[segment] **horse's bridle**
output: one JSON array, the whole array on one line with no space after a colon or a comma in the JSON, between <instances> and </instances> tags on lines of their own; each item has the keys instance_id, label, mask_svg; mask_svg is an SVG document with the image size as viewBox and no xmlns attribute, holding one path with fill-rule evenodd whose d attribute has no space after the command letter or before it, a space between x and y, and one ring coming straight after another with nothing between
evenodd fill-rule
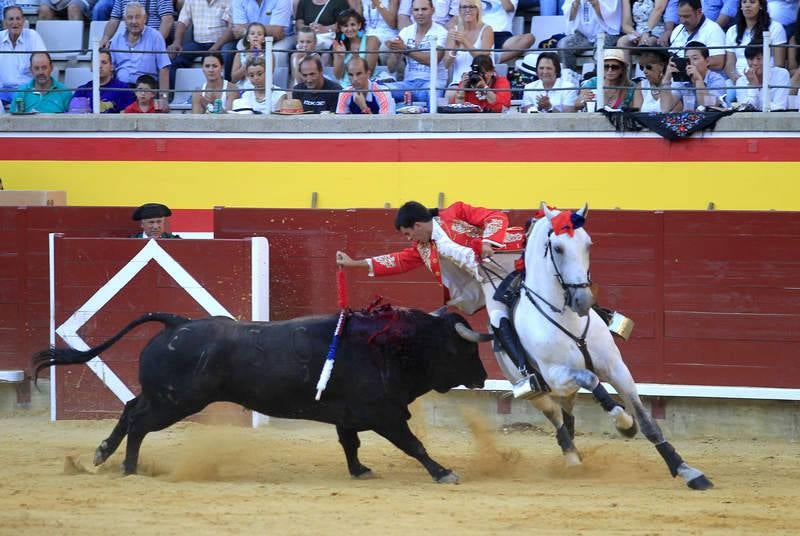
<instances>
[{"instance_id":1,"label":"horse's bridle","mask_svg":"<svg viewBox=\"0 0 800 536\"><path fill-rule=\"evenodd\" d=\"M552 305L548 304L555 312L563 313L563 309L571 301L572 295L572 291L576 289L587 288L591 287L592 282L590 273L587 269L587 277L585 282L579 283L566 283L555 261L552 249L552 244L549 237L545 245L544 258L548 257L548 252L555 271L555 275L564 293L564 305L561 310L555 310ZM549 230L548 237L552 234L553 230ZM539 298L547 303L542 297Z\"/></svg>"}]
</instances>

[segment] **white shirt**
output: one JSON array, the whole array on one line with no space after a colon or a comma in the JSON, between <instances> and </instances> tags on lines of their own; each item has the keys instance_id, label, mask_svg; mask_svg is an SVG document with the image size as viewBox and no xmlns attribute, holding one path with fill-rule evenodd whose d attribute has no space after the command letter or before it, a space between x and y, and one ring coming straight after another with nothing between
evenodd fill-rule
<instances>
[{"instance_id":1,"label":"white shirt","mask_svg":"<svg viewBox=\"0 0 800 536\"><path fill-rule=\"evenodd\" d=\"M372 7L372 0L362 0L362 12L365 19L365 28L367 36L376 36L382 43L397 36L398 30L388 25L380 10ZM390 7L390 0L381 0L380 4L387 9Z\"/></svg>"},{"instance_id":2,"label":"white shirt","mask_svg":"<svg viewBox=\"0 0 800 536\"><path fill-rule=\"evenodd\" d=\"M775 21L783 25L788 25L795 22L798 11L798 0L768 0L768 10L771 20Z\"/></svg>"},{"instance_id":3,"label":"white shirt","mask_svg":"<svg viewBox=\"0 0 800 536\"><path fill-rule=\"evenodd\" d=\"M560 112L564 112L564 106L573 106L577 97L577 89L564 79L559 77L555 82L554 87L550 90L545 90L541 79L525 85L525 90L523 98L523 106L529 105L537 108L537 98L540 96L548 96L554 110ZM569 90L561 89L563 88L570 88Z\"/></svg>"},{"instance_id":4,"label":"white shirt","mask_svg":"<svg viewBox=\"0 0 800 536\"><path fill-rule=\"evenodd\" d=\"M0 51L10 51L23 52L18 54L6 54L0 55L0 87L15 88L31 81L32 77L29 69L30 61L30 53L36 51L47 51L46 47L40 36L35 30L23 29L18 38L15 47L11 41L8 30L0 31Z\"/></svg>"},{"instance_id":5,"label":"white shirt","mask_svg":"<svg viewBox=\"0 0 800 536\"><path fill-rule=\"evenodd\" d=\"M235 100L232 106L233 110L244 108L250 108L255 112L259 112L263 114L267 114L267 107L266 100L261 101L257 100L255 92L251 90L244 92L241 98ZM278 111L278 102L286 93L275 87L271 93L271 111Z\"/></svg>"},{"instance_id":6,"label":"white shirt","mask_svg":"<svg viewBox=\"0 0 800 536\"><path fill-rule=\"evenodd\" d=\"M503 6L500 0L482 0L482 22L491 26L495 32L512 32L513 22L514 15L518 4L518 0L509 0L514 7L513 11L507 12Z\"/></svg>"},{"instance_id":7,"label":"white shirt","mask_svg":"<svg viewBox=\"0 0 800 536\"><path fill-rule=\"evenodd\" d=\"M725 46L725 33L717 23L706 18L701 26L695 32L687 31L683 24L676 26L671 35L670 40L670 48L680 57L685 57L685 46L690 40L701 42L708 47L721 47ZM725 48L717 48L713 49L709 49L709 56L716 56L725 54Z\"/></svg>"},{"instance_id":8,"label":"white shirt","mask_svg":"<svg viewBox=\"0 0 800 536\"><path fill-rule=\"evenodd\" d=\"M737 46L736 42L737 30L736 25L732 25L727 31L725 37L725 45L731 47L727 51L735 54L736 58L736 72L743 73L747 68L747 62L744 54L745 48L733 48ZM769 28L770 36L770 44L774 45L787 44L787 39L785 30L781 24L775 21L771 21ZM749 44L752 40L751 30L746 28L742 35L742 39L738 46L743 46ZM774 66L774 56L771 56L772 63ZM790 53L795 52L791 48Z\"/></svg>"},{"instance_id":9,"label":"white shirt","mask_svg":"<svg viewBox=\"0 0 800 536\"><path fill-rule=\"evenodd\" d=\"M444 231L435 219L432 219L432 240L436 246L440 263L442 283L448 290L451 298L447 303L464 311L468 314L472 314L484 305L484 296L481 282L482 278L479 269L479 264L474 251L470 248L455 243Z\"/></svg>"},{"instance_id":10,"label":"white shirt","mask_svg":"<svg viewBox=\"0 0 800 536\"><path fill-rule=\"evenodd\" d=\"M643 99L640 112L661 112L661 107L660 100L654 99L651 89L650 81L645 78L641 83L641 90Z\"/></svg>"},{"instance_id":11,"label":"white shirt","mask_svg":"<svg viewBox=\"0 0 800 536\"><path fill-rule=\"evenodd\" d=\"M567 35L579 32L591 42L595 42L598 32L604 32L611 35L619 35L621 31L622 13L620 0L599 0L602 18L598 17L594 7L586 0L566 0L563 5L563 11L567 20ZM568 17L575 2L581 3L575 18L570 21Z\"/></svg>"},{"instance_id":12,"label":"white shirt","mask_svg":"<svg viewBox=\"0 0 800 536\"><path fill-rule=\"evenodd\" d=\"M743 74L736 82L736 97L738 102L750 104L758 110L762 110L763 106L761 100L761 88L746 88L751 84ZM788 107L788 95L789 91L788 87L769 87L770 106L770 110L786 110ZM770 67L768 83L771 86L790 86L790 77L789 72L785 69L777 67Z\"/></svg>"},{"instance_id":13,"label":"white shirt","mask_svg":"<svg viewBox=\"0 0 800 536\"><path fill-rule=\"evenodd\" d=\"M447 30L441 25L434 23L418 45L415 40L418 25L414 23L400 30L399 35L408 48L413 48L430 49L431 46L444 48L446 46ZM418 80L422 79L426 80L430 79L430 66L418 62L410 56L406 56L405 80ZM437 87L444 88L447 83L447 71L442 57L437 66Z\"/></svg>"}]
</instances>

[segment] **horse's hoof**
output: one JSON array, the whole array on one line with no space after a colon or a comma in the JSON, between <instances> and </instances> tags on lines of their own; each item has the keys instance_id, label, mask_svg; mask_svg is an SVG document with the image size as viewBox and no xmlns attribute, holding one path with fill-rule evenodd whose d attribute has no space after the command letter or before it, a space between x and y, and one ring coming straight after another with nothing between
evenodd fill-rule
<instances>
[{"instance_id":1,"label":"horse's hoof","mask_svg":"<svg viewBox=\"0 0 800 536\"><path fill-rule=\"evenodd\" d=\"M580 456L577 451L568 452L564 453L564 458L565 466L568 468L582 466L582 461Z\"/></svg>"},{"instance_id":2,"label":"horse's hoof","mask_svg":"<svg viewBox=\"0 0 800 536\"><path fill-rule=\"evenodd\" d=\"M633 437L638 430L636 422L631 415L626 412L622 406L615 406L610 413L614 418L614 423L617 430L624 436L629 437Z\"/></svg>"},{"instance_id":3,"label":"horse's hoof","mask_svg":"<svg viewBox=\"0 0 800 536\"><path fill-rule=\"evenodd\" d=\"M102 447L98 447L95 451L93 461L93 466L98 466L106 461L106 456L104 451Z\"/></svg>"},{"instance_id":4,"label":"horse's hoof","mask_svg":"<svg viewBox=\"0 0 800 536\"><path fill-rule=\"evenodd\" d=\"M454 471L449 471L449 472L436 480L437 483L444 484L457 484L459 481L459 477Z\"/></svg>"},{"instance_id":5,"label":"horse's hoof","mask_svg":"<svg viewBox=\"0 0 800 536\"><path fill-rule=\"evenodd\" d=\"M351 477L353 479L362 480L366 480L375 478L375 474L369 469L366 469L366 470L360 473L356 474L352 474Z\"/></svg>"},{"instance_id":6,"label":"horse's hoof","mask_svg":"<svg viewBox=\"0 0 800 536\"><path fill-rule=\"evenodd\" d=\"M714 487L713 483L704 475L702 473L701 475L687 482L687 486L695 490L706 490Z\"/></svg>"},{"instance_id":7,"label":"horse's hoof","mask_svg":"<svg viewBox=\"0 0 800 536\"><path fill-rule=\"evenodd\" d=\"M623 436L627 438L631 438L635 437L638 432L638 425L636 421L632 419L632 425L628 428L621 429L619 428L617 429L619 433Z\"/></svg>"}]
</instances>

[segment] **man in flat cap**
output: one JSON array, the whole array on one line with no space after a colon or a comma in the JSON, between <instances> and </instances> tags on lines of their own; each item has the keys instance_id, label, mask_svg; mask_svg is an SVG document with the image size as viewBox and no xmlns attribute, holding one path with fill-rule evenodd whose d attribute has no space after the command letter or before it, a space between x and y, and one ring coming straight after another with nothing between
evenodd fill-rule
<instances>
[{"instance_id":1,"label":"man in flat cap","mask_svg":"<svg viewBox=\"0 0 800 536\"><path fill-rule=\"evenodd\" d=\"M147 203L136 209L133 213L132 220L141 222L142 231L130 236L133 238L154 238L158 239L165 238L180 238L179 235L164 231L165 222L167 217L171 216L172 212L167 206L157 203Z\"/></svg>"}]
</instances>

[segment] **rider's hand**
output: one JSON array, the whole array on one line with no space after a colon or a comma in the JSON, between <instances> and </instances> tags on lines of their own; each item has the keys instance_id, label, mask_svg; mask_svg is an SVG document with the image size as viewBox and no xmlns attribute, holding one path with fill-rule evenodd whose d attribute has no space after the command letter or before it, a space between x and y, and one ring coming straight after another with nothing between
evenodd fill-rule
<instances>
[{"instance_id":1,"label":"rider's hand","mask_svg":"<svg viewBox=\"0 0 800 536\"><path fill-rule=\"evenodd\" d=\"M353 260L349 255L341 251L336 251L336 259L337 265L342 266L352 266Z\"/></svg>"},{"instance_id":2,"label":"rider's hand","mask_svg":"<svg viewBox=\"0 0 800 536\"><path fill-rule=\"evenodd\" d=\"M481 258L486 258L490 257L494 254L494 250L491 244L484 242L482 245Z\"/></svg>"}]
</instances>

